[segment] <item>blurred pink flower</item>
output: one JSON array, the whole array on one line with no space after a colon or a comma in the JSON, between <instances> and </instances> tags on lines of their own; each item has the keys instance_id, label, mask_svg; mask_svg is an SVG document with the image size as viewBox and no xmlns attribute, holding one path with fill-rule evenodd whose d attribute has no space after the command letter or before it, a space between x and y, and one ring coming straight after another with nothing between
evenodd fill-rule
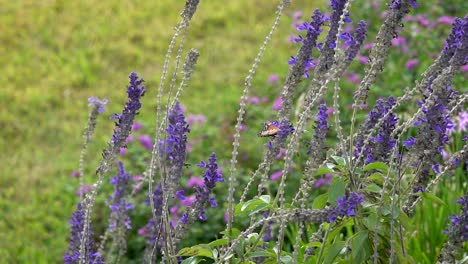
<instances>
[{"instance_id":1,"label":"blurred pink flower","mask_svg":"<svg viewBox=\"0 0 468 264\"><path fill-rule=\"evenodd\" d=\"M263 103L267 103L268 102L268 98L264 96L261 98L261 102Z\"/></svg>"},{"instance_id":2,"label":"blurred pink flower","mask_svg":"<svg viewBox=\"0 0 468 264\"><path fill-rule=\"evenodd\" d=\"M248 102L251 104L258 104L260 103L260 99L259 98L255 96L256 97L252 97L248 99L250 100Z\"/></svg>"},{"instance_id":3,"label":"blurred pink flower","mask_svg":"<svg viewBox=\"0 0 468 264\"><path fill-rule=\"evenodd\" d=\"M121 148L120 149L119 153L122 157L123 156L126 154L127 150L127 148L123 147Z\"/></svg>"},{"instance_id":4,"label":"blurred pink flower","mask_svg":"<svg viewBox=\"0 0 468 264\"><path fill-rule=\"evenodd\" d=\"M319 188L323 186L329 186L331 183L333 176L330 174L325 174L324 176L318 179L314 182L314 188Z\"/></svg>"},{"instance_id":5,"label":"blurred pink flower","mask_svg":"<svg viewBox=\"0 0 468 264\"><path fill-rule=\"evenodd\" d=\"M224 216L224 221L227 223L229 220L229 212L227 211L225 211Z\"/></svg>"},{"instance_id":6,"label":"blurred pink flower","mask_svg":"<svg viewBox=\"0 0 468 264\"><path fill-rule=\"evenodd\" d=\"M276 74L271 74L268 78L268 83L273 83L271 84L278 82L279 80L279 76Z\"/></svg>"},{"instance_id":7,"label":"blurred pink flower","mask_svg":"<svg viewBox=\"0 0 468 264\"><path fill-rule=\"evenodd\" d=\"M419 65L419 61L416 59L412 59L408 61L407 60L406 66L405 64L406 69L410 70L415 68Z\"/></svg>"},{"instance_id":8,"label":"blurred pink flower","mask_svg":"<svg viewBox=\"0 0 468 264\"><path fill-rule=\"evenodd\" d=\"M285 156L286 152L287 151L283 148L280 148L279 152L278 153L275 157L275 159L280 159Z\"/></svg>"},{"instance_id":9,"label":"blurred pink flower","mask_svg":"<svg viewBox=\"0 0 468 264\"><path fill-rule=\"evenodd\" d=\"M466 72L468 72L468 64L465 65L461 67L461 71Z\"/></svg>"},{"instance_id":10,"label":"blurred pink flower","mask_svg":"<svg viewBox=\"0 0 468 264\"><path fill-rule=\"evenodd\" d=\"M134 141L134 137L131 135L129 135L126 139L125 143L127 143L127 144Z\"/></svg>"},{"instance_id":11,"label":"blurred pink flower","mask_svg":"<svg viewBox=\"0 0 468 264\"><path fill-rule=\"evenodd\" d=\"M152 150L153 146L153 144L151 138L150 139L149 135L141 135L138 137L139 141L144 148L148 150Z\"/></svg>"},{"instance_id":12,"label":"blurred pink flower","mask_svg":"<svg viewBox=\"0 0 468 264\"><path fill-rule=\"evenodd\" d=\"M271 175L270 176L270 180L275 181L281 178L283 174L283 172L282 171L278 171L276 172Z\"/></svg>"},{"instance_id":13,"label":"blurred pink flower","mask_svg":"<svg viewBox=\"0 0 468 264\"><path fill-rule=\"evenodd\" d=\"M363 45L363 49L366 50L371 49L374 45L374 43L370 42L371 43L367 43Z\"/></svg>"},{"instance_id":14,"label":"blurred pink flower","mask_svg":"<svg viewBox=\"0 0 468 264\"><path fill-rule=\"evenodd\" d=\"M205 184L204 183L203 179L197 178L199 177L191 176L189 180L187 182L187 186L191 188L195 186L201 187Z\"/></svg>"},{"instance_id":15,"label":"blurred pink flower","mask_svg":"<svg viewBox=\"0 0 468 264\"><path fill-rule=\"evenodd\" d=\"M360 63L365 64L367 65L369 62L368 57L364 56L362 57L360 57L359 60Z\"/></svg>"},{"instance_id":16,"label":"blurred pink flower","mask_svg":"<svg viewBox=\"0 0 468 264\"><path fill-rule=\"evenodd\" d=\"M410 22L414 22L416 20L414 16L410 15L407 15L405 18L406 21Z\"/></svg>"},{"instance_id":17,"label":"blurred pink flower","mask_svg":"<svg viewBox=\"0 0 468 264\"><path fill-rule=\"evenodd\" d=\"M302 11L295 11L293 14L293 20L296 21L300 20L301 19L303 15Z\"/></svg>"},{"instance_id":18,"label":"blurred pink flower","mask_svg":"<svg viewBox=\"0 0 468 264\"><path fill-rule=\"evenodd\" d=\"M203 124L206 123L206 117L203 115L202 114L196 115L189 114L187 117L187 122L190 126L191 125L195 123L199 123Z\"/></svg>"},{"instance_id":19,"label":"blurred pink flower","mask_svg":"<svg viewBox=\"0 0 468 264\"><path fill-rule=\"evenodd\" d=\"M275 101L273 105L273 110L277 111L280 110L283 102L283 99L280 97L282 96L278 97Z\"/></svg>"},{"instance_id":20,"label":"blurred pink flower","mask_svg":"<svg viewBox=\"0 0 468 264\"><path fill-rule=\"evenodd\" d=\"M172 216L177 217L178 217L178 213L179 207L177 206L173 206L170 208L170 212Z\"/></svg>"},{"instance_id":21,"label":"blurred pink flower","mask_svg":"<svg viewBox=\"0 0 468 264\"><path fill-rule=\"evenodd\" d=\"M402 51L405 52L409 51L408 50L408 47L406 43L406 38L404 37L398 36L400 37L394 38L392 40L392 45L395 46L400 46Z\"/></svg>"},{"instance_id":22,"label":"blurred pink flower","mask_svg":"<svg viewBox=\"0 0 468 264\"><path fill-rule=\"evenodd\" d=\"M77 196L81 196L85 194L91 190L92 190L93 187L90 185L83 185L82 187L77 190L76 194Z\"/></svg>"},{"instance_id":23,"label":"blurred pink flower","mask_svg":"<svg viewBox=\"0 0 468 264\"><path fill-rule=\"evenodd\" d=\"M361 80L358 74L352 72L348 75L347 80L350 82L355 84L359 84L361 81Z\"/></svg>"},{"instance_id":24,"label":"blurred pink flower","mask_svg":"<svg viewBox=\"0 0 468 264\"><path fill-rule=\"evenodd\" d=\"M185 200L182 201L182 205L186 207L190 207L192 204L196 199L195 195L190 195L192 196L187 196Z\"/></svg>"},{"instance_id":25,"label":"blurred pink flower","mask_svg":"<svg viewBox=\"0 0 468 264\"><path fill-rule=\"evenodd\" d=\"M79 173L78 171L72 171L71 173L71 177L74 178L78 178L80 174Z\"/></svg>"},{"instance_id":26,"label":"blurred pink flower","mask_svg":"<svg viewBox=\"0 0 468 264\"><path fill-rule=\"evenodd\" d=\"M462 111L464 112L460 112L456 118L458 123L458 131L467 131L468 121L468 112Z\"/></svg>"},{"instance_id":27,"label":"blurred pink flower","mask_svg":"<svg viewBox=\"0 0 468 264\"><path fill-rule=\"evenodd\" d=\"M326 114L329 116L333 114L335 110L333 107L327 107Z\"/></svg>"},{"instance_id":28,"label":"blurred pink flower","mask_svg":"<svg viewBox=\"0 0 468 264\"><path fill-rule=\"evenodd\" d=\"M417 18L418 21L422 26L427 27L432 27L430 22L426 17L422 15L418 15Z\"/></svg>"},{"instance_id":29,"label":"blurred pink flower","mask_svg":"<svg viewBox=\"0 0 468 264\"><path fill-rule=\"evenodd\" d=\"M449 16L442 16L437 19L437 23L441 24L450 25L454 22L454 18Z\"/></svg>"},{"instance_id":30,"label":"blurred pink flower","mask_svg":"<svg viewBox=\"0 0 468 264\"><path fill-rule=\"evenodd\" d=\"M138 235L143 236L147 236L145 235L149 234L149 231L147 227L148 226L145 226L143 227L138 230Z\"/></svg>"},{"instance_id":31,"label":"blurred pink flower","mask_svg":"<svg viewBox=\"0 0 468 264\"><path fill-rule=\"evenodd\" d=\"M137 182L141 182L144 178L144 176L142 175L136 175L132 177L132 179L133 181L139 183Z\"/></svg>"},{"instance_id":32,"label":"blurred pink flower","mask_svg":"<svg viewBox=\"0 0 468 264\"><path fill-rule=\"evenodd\" d=\"M239 126L241 127L238 129L242 132L247 130L247 125L243 123Z\"/></svg>"},{"instance_id":33,"label":"blurred pink flower","mask_svg":"<svg viewBox=\"0 0 468 264\"><path fill-rule=\"evenodd\" d=\"M142 129L143 127L143 125L142 124L138 122L134 122L132 126L132 130L134 131L138 131Z\"/></svg>"}]
</instances>

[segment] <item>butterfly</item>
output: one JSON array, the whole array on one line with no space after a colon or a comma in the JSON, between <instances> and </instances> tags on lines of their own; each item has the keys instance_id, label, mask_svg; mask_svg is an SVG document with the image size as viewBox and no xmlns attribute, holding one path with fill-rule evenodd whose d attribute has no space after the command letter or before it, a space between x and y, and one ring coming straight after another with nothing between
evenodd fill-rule
<instances>
[{"instance_id":1,"label":"butterfly","mask_svg":"<svg viewBox=\"0 0 468 264\"><path fill-rule=\"evenodd\" d=\"M267 122L263 123L263 130L259 133L258 134L259 137L275 137L280 131L279 123L276 121L272 122Z\"/></svg>"}]
</instances>

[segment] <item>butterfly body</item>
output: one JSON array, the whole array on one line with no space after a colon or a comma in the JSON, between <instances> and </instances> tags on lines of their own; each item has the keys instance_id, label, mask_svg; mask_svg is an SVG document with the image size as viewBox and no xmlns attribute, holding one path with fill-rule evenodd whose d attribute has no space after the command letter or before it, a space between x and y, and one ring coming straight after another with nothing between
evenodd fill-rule
<instances>
[{"instance_id":1,"label":"butterfly body","mask_svg":"<svg viewBox=\"0 0 468 264\"><path fill-rule=\"evenodd\" d=\"M274 137L280 132L280 128L278 123L276 122L266 122L265 124L264 122L263 130L259 133L258 134L259 137Z\"/></svg>"}]
</instances>

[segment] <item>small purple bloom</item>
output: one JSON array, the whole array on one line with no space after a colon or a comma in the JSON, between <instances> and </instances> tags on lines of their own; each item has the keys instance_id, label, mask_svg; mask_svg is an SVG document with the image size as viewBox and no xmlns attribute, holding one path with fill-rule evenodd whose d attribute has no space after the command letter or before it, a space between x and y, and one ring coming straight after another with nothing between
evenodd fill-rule
<instances>
[{"instance_id":1,"label":"small purple bloom","mask_svg":"<svg viewBox=\"0 0 468 264\"><path fill-rule=\"evenodd\" d=\"M120 147L119 154L119 155L124 156L127 152L127 148L123 147L121 149Z\"/></svg>"},{"instance_id":2,"label":"small purple bloom","mask_svg":"<svg viewBox=\"0 0 468 264\"><path fill-rule=\"evenodd\" d=\"M410 136L406 141L403 141L403 145L407 147L412 147L415 143L416 141L414 137Z\"/></svg>"},{"instance_id":3,"label":"small purple bloom","mask_svg":"<svg viewBox=\"0 0 468 264\"><path fill-rule=\"evenodd\" d=\"M437 174L441 173L440 172L440 165L438 164L433 164L432 167L433 171Z\"/></svg>"},{"instance_id":4,"label":"small purple bloom","mask_svg":"<svg viewBox=\"0 0 468 264\"><path fill-rule=\"evenodd\" d=\"M418 59L412 59L408 61L407 60L406 66L405 64L406 69L410 70L415 68L415 67L419 65L419 63Z\"/></svg>"},{"instance_id":5,"label":"small purple bloom","mask_svg":"<svg viewBox=\"0 0 468 264\"><path fill-rule=\"evenodd\" d=\"M80 173L77 171L72 171L71 173L71 177L74 178L76 178L80 176Z\"/></svg>"},{"instance_id":6,"label":"small purple bloom","mask_svg":"<svg viewBox=\"0 0 468 264\"><path fill-rule=\"evenodd\" d=\"M454 22L455 18L448 16L442 16L437 19L437 23L441 24L450 25Z\"/></svg>"},{"instance_id":7,"label":"small purple bloom","mask_svg":"<svg viewBox=\"0 0 468 264\"><path fill-rule=\"evenodd\" d=\"M79 189L77 190L76 195L80 197L82 196L93 189L94 188L90 185L84 185Z\"/></svg>"},{"instance_id":8,"label":"small purple bloom","mask_svg":"<svg viewBox=\"0 0 468 264\"><path fill-rule=\"evenodd\" d=\"M199 186L197 187L202 187L204 183L203 184L203 180L197 177L193 176L191 176L187 183L187 187L194 188L192 187Z\"/></svg>"},{"instance_id":9,"label":"small purple bloom","mask_svg":"<svg viewBox=\"0 0 468 264\"><path fill-rule=\"evenodd\" d=\"M143 125L142 124L138 122L134 122L132 126L132 130L134 131L138 131L142 129L143 127Z\"/></svg>"},{"instance_id":10,"label":"small purple bloom","mask_svg":"<svg viewBox=\"0 0 468 264\"><path fill-rule=\"evenodd\" d=\"M278 171L274 173L271 175L270 176L270 180L275 181L281 178L283 174L284 173L280 170L281 171Z\"/></svg>"},{"instance_id":11,"label":"small purple bloom","mask_svg":"<svg viewBox=\"0 0 468 264\"><path fill-rule=\"evenodd\" d=\"M189 207L195 202L196 198L194 195L190 195L192 196L185 197L187 198L182 201L182 205L186 207Z\"/></svg>"},{"instance_id":12,"label":"small purple bloom","mask_svg":"<svg viewBox=\"0 0 468 264\"><path fill-rule=\"evenodd\" d=\"M89 103L88 106L93 108L95 107L98 109L98 113L102 113L105 111L105 107L104 106L108 103L108 99L106 99L100 100L99 98L95 97L89 97L88 99Z\"/></svg>"},{"instance_id":13,"label":"small purple bloom","mask_svg":"<svg viewBox=\"0 0 468 264\"><path fill-rule=\"evenodd\" d=\"M140 135L138 138L138 139L140 143L144 148L148 150L152 150L153 146L152 140L151 139L149 135Z\"/></svg>"},{"instance_id":14,"label":"small purple bloom","mask_svg":"<svg viewBox=\"0 0 468 264\"><path fill-rule=\"evenodd\" d=\"M332 223L339 217L351 216L355 216L355 210L359 204L361 204L364 200L364 195L362 194L358 194L354 192L352 192L348 197L344 196L338 198L336 207L332 209L329 213L329 219L330 223Z\"/></svg>"},{"instance_id":15,"label":"small purple bloom","mask_svg":"<svg viewBox=\"0 0 468 264\"><path fill-rule=\"evenodd\" d=\"M280 97L282 96L278 97L275 101L273 105L273 110L278 111L280 110L283 102L283 99Z\"/></svg>"},{"instance_id":16,"label":"small purple bloom","mask_svg":"<svg viewBox=\"0 0 468 264\"><path fill-rule=\"evenodd\" d=\"M279 81L279 76L276 74L271 74L268 78L268 83L272 83L271 84L275 83Z\"/></svg>"},{"instance_id":17,"label":"small purple bloom","mask_svg":"<svg viewBox=\"0 0 468 264\"><path fill-rule=\"evenodd\" d=\"M249 103L252 104L258 104L260 103L260 99L257 97L253 97L249 98Z\"/></svg>"},{"instance_id":18,"label":"small purple bloom","mask_svg":"<svg viewBox=\"0 0 468 264\"><path fill-rule=\"evenodd\" d=\"M184 195L184 190L180 190L176 191L175 195L176 193L176 195L179 199L179 200L183 201L187 199L186 198Z\"/></svg>"}]
</instances>

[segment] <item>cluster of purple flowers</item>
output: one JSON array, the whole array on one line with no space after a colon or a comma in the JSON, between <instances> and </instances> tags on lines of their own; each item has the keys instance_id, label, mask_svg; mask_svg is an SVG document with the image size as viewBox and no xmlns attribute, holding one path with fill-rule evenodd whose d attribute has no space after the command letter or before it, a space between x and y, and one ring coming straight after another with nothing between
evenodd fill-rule
<instances>
[{"instance_id":1,"label":"cluster of purple flowers","mask_svg":"<svg viewBox=\"0 0 468 264\"><path fill-rule=\"evenodd\" d=\"M406 0L392 0L392 4L390 6L391 9L398 9L400 8L402 4L401 2ZM408 0L409 4L414 8L418 8L418 4L416 0Z\"/></svg>"},{"instance_id":2,"label":"cluster of purple flowers","mask_svg":"<svg viewBox=\"0 0 468 264\"><path fill-rule=\"evenodd\" d=\"M461 215L453 215L449 217L451 222L449 227L444 231L445 234L449 234L449 238L456 243L460 243L468 240L468 192L456 202L462 206Z\"/></svg>"},{"instance_id":3,"label":"cluster of purple flowers","mask_svg":"<svg viewBox=\"0 0 468 264\"><path fill-rule=\"evenodd\" d=\"M314 127L315 129L313 137L309 144L309 148L307 153L312 156L312 158L316 164L322 160L323 156L323 150L325 147L325 143L326 135L329 129L328 122L328 112L327 114L328 109L325 104L318 105L318 111Z\"/></svg>"},{"instance_id":4,"label":"cluster of purple flowers","mask_svg":"<svg viewBox=\"0 0 468 264\"><path fill-rule=\"evenodd\" d=\"M153 217L153 214L151 214L151 217L146 226L138 231L139 234L145 236L149 240L147 240L150 245L154 245L157 241L160 234L161 228L161 220L163 205L163 193L162 188L159 182L154 189L152 195L151 199L153 199L154 209L153 207L154 214L156 218ZM145 203L149 205L150 204L149 198Z\"/></svg>"},{"instance_id":5,"label":"cluster of purple flowers","mask_svg":"<svg viewBox=\"0 0 468 264\"><path fill-rule=\"evenodd\" d=\"M337 200L337 204L329 213L328 218L330 222L331 223L332 223L339 217L351 216L355 216L355 210L359 204L361 204L364 200L364 195L353 192L348 196L349 197L345 196L339 197Z\"/></svg>"},{"instance_id":6,"label":"cluster of purple flowers","mask_svg":"<svg viewBox=\"0 0 468 264\"><path fill-rule=\"evenodd\" d=\"M109 229L112 230L119 226L125 226L126 229L131 229L131 221L128 215L128 211L134 209L134 205L128 202L128 200L124 197L129 193L128 188L128 184L130 180L130 176L125 172L123 164L120 160L118 163L118 174L110 179L110 183L115 186L114 194L110 198L110 204L109 206L111 210Z\"/></svg>"},{"instance_id":7,"label":"cluster of purple flowers","mask_svg":"<svg viewBox=\"0 0 468 264\"><path fill-rule=\"evenodd\" d=\"M165 150L166 158L170 165L170 183L177 186L182 173L182 169L185 163L186 156L187 142L187 137L186 133L190 132L189 126L185 120L184 113L178 101L170 112L168 116L169 123L167 129L167 137L165 141Z\"/></svg>"},{"instance_id":8,"label":"cluster of purple flowers","mask_svg":"<svg viewBox=\"0 0 468 264\"><path fill-rule=\"evenodd\" d=\"M108 99L104 99L100 100L99 98L95 97L89 97L88 99L89 103L88 106L94 108L96 107L98 111L98 113L103 113L105 109L104 105L105 106L108 102Z\"/></svg>"},{"instance_id":9,"label":"cluster of purple flowers","mask_svg":"<svg viewBox=\"0 0 468 264\"><path fill-rule=\"evenodd\" d=\"M71 228L71 233L69 241L69 247L68 251L64 256L64 263L69 264L75 264L79 263L80 259L80 248L82 236L82 232L84 227L84 223L85 213L82 207L81 203L78 203L77 210L72 214L71 219L69 223ZM90 229L88 238L85 247L87 254L84 258L86 264L87 263L104 264L99 252L93 248L94 242L92 238L92 232Z\"/></svg>"},{"instance_id":10,"label":"cluster of purple flowers","mask_svg":"<svg viewBox=\"0 0 468 264\"><path fill-rule=\"evenodd\" d=\"M124 143L128 136L131 130L134 119L138 111L141 107L141 103L140 100L142 96L144 96L145 91L145 87L140 85L145 81L143 79L139 79L137 73L133 72L129 75L130 83L128 87L127 86L127 91L129 99L124 109L120 115L116 113L114 115L112 118L114 120L118 120L116 123L116 128L114 129L114 133L112 137L112 143L120 148Z\"/></svg>"},{"instance_id":11,"label":"cluster of purple flowers","mask_svg":"<svg viewBox=\"0 0 468 264\"><path fill-rule=\"evenodd\" d=\"M304 77L308 78L309 76L308 71L316 65L314 61L310 57L313 48L316 47L316 42L318 37L322 31L321 27L327 19L319 10L315 10L310 23L304 22L297 27L297 30L302 31L306 31L306 37L300 36L293 41L296 42L302 42L302 46L298 54L298 57L291 56L291 60L288 61L288 64L303 70ZM299 64L295 63L299 61Z\"/></svg>"},{"instance_id":12,"label":"cluster of purple flowers","mask_svg":"<svg viewBox=\"0 0 468 264\"><path fill-rule=\"evenodd\" d=\"M362 125L361 129L364 131L370 131L380 120L386 116L378 130L376 137L371 137L371 142L365 148L363 152L366 158L364 163L370 163L375 161L388 162L388 159L391 154L391 150L396 146L396 140L390 136L398 122L395 113L389 113L390 109L395 105L396 101L394 97L390 97L386 100L382 99L378 100L374 108L369 113L367 121ZM364 139L360 138L356 143L355 156L359 156L364 146Z\"/></svg>"},{"instance_id":13,"label":"cluster of purple flowers","mask_svg":"<svg viewBox=\"0 0 468 264\"><path fill-rule=\"evenodd\" d=\"M195 202L192 204L190 213L184 213L180 220L181 223L186 224L190 221L194 221L194 219L190 219L191 216L197 216L200 220L204 221L206 220L205 213L205 204L208 204L212 207L216 207L217 204L214 198L210 196L217 182L224 182L222 175L218 168L217 159L215 153L211 153L207 164L204 160L196 167L205 168L205 172L203 178L203 186L195 186L196 196ZM185 196L179 194L179 198L185 199Z\"/></svg>"}]
</instances>

